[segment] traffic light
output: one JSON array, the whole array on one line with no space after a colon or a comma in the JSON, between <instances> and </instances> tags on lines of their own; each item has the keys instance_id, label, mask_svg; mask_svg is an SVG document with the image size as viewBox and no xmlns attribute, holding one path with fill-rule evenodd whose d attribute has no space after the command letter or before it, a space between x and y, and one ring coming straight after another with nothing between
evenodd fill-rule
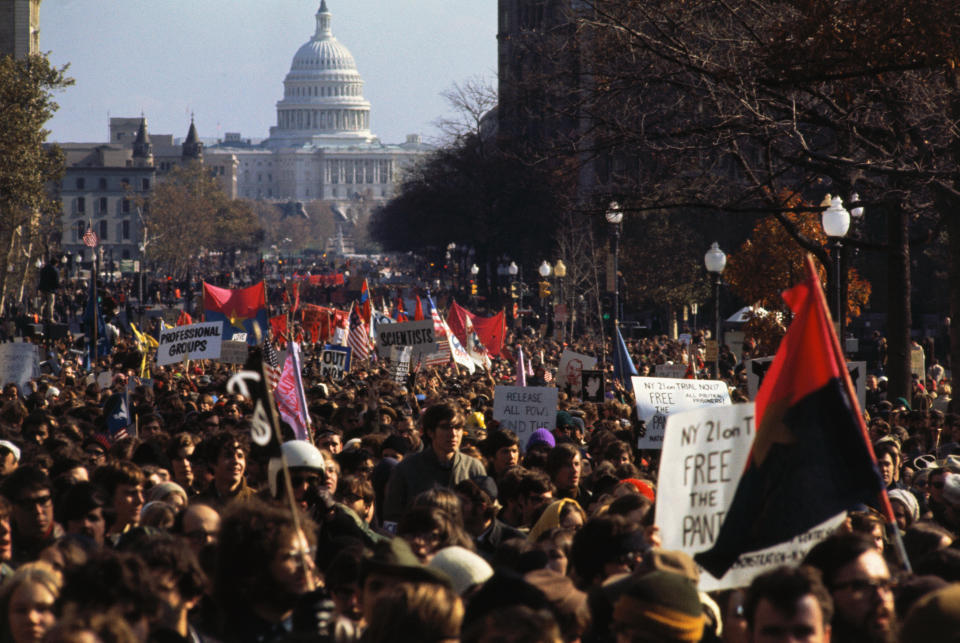
<instances>
[{"instance_id":1,"label":"traffic light","mask_svg":"<svg viewBox=\"0 0 960 643\"><path fill-rule=\"evenodd\" d=\"M477 283L472 280L471 279L470 286L470 291L471 295L477 295L478 291Z\"/></svg>"},{"instance_id":2,"label":"traffic light","mask_svg":"<svg viewBox=\"0 0 960 643\"><path fill-rule=\"evenodd\" d=\"M539 284L539 297L542 299L548 299L551 295L550 283L547 281L540 281Z\"/></svg>"},{"instance_id":3,"label":"traffic light","mask_svg":"<svg viewBox=\"0 0 960 643\"><path fill-rule=\"evenodd\" d=\"M510 287L510 297L513 299L518 299L519 297L518 286L517 282L511 282Z\"/></svg>"}]
</instances>

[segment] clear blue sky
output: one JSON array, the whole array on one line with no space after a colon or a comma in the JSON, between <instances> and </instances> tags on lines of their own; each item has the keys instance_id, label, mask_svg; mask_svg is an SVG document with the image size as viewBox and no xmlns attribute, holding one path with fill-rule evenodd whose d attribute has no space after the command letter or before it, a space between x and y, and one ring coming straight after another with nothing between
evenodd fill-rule
<instances>
[{"instance_id":1,"label":"clear blue sky","mask_svg":"<svg viewBox=\"0 0 960 643\"><path fill-rule=\"evenodd\" d=\"M77 84L56 96L60 109L48 125L51 142L104 141L108 134L108 116L147 116L151 131L185 136L192 110L201 137L222 137L224 131L239 131L246 137L266 137L276 118L275 104L282 96L282 83L296 49L313 35L319 0L45 0L41 3L40 46L58 66L70 62L69 74ZM352 52L364 82L364 97L371 102L371 130L387 143L401 142L407 133L420 133L429 139L438 135L431 122L450 111L440 92L477 75L495 84L497 12L496 0L328 0L334 36Z\"/></svg>"}]
</instances>

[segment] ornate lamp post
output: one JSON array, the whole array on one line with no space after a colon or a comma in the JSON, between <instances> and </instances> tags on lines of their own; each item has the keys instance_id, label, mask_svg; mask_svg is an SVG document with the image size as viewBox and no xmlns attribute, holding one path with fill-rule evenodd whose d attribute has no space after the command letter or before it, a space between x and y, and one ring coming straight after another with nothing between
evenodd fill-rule
<instances>
[{"instance_id":1,"label":"ornate lamp post","mask_svg":"<svg viewBox=\"0 0 960 643\"><path fill-rule=\"evenodd\" d=\"M720 288L722 283L721 276L726 264L726 255L719 247L717 242L713 242L706 254L704 260L707 271L715 275L715 339L717 346L717 350L714 362L714 377L719 379L720 322Z\"/></svg>"},{"instance_id":2,"label":"ornate lamp post","mask_svg":"<svg viewBox=\"0 0 960 643\"><path fill-rule=\"evenodd\" d=\"M835 322L838 326L838 332L841 348L845 352L845 341L844 337L845 321L845 308L843 300L843 282L841 257L843 250L842 240L849 230L851 214L845 209L841 198L837 196L831 199L830 205L822 214L821 220L824 231L831 241L834 258L834 287L835 301L834 312ZM858 208L861 215L863 208Z\"/></svg>"},{"instance_id":3,"label":"ornate lamp post","mask_svg":"<svg viewBox=\"0 0 960 643\"><path fill-rule=\"evenodd\" d=\"M613 268L614 278L614 324L617 325L620 320L619 265L618 267L619 257L620 225L623 219L623 213L618 202L611 201L605 214L605 218L612 228L614 241L614 264Z\"/></svg>"}]
</instances>

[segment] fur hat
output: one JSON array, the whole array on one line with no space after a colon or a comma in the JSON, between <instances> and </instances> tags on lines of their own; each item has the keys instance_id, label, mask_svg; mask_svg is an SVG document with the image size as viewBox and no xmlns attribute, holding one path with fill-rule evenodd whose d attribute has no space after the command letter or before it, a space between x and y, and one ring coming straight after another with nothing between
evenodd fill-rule
<instances>
[{"instance_id":1,"label":"fur hat","mask_svg":"<svg viewBox=\"0 0 960 643\"><path fill-rule=\"evenodd\" d=\"M893 501L896 500L906 507L911 518L911 524L919 519L919 504L914 494L909 491L902 489L896 489L888 491L889 500Z\"/></svg>"}]
</instances>

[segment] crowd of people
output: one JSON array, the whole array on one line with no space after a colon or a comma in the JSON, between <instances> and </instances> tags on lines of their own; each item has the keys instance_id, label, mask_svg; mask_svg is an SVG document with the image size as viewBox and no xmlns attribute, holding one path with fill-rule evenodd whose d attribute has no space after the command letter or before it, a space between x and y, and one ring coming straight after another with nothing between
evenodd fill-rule
<instances>
[{"instance_id":1,"label":"crowd of people","mask_svg":"<svg viewBox=\"0 0 960 643\"><path fill-rule=\"evenodd\" d=\"M356 362L340 381L321 376L317 347L304 347L303 379L311 422L309 440L287 439L279 448L252 443L253 401L226 389L236 367L216 362L177 364L141 377L141 352L122 330L110 353L88 370L66 339L42 347L52 369L23 388L6 384L0 402L0 642L257 641L389 642L829 641L949 641L960 629L960 553L952 546L960 530L960 416L953 411L945 372L933 370L908 399L888 400L880 377L868 381L868 427L913 571L897 556L879 513L867 506L851 513L843 528L811 549L802 565L767 570L744 588L708 593L697 589L701 572L687 553L662 549L654 520L660 452L635 447L644 430L630 390L610 375L603 402L587 402L561 389L554 430L540 429L523 440L493 419L494 387L515 380L516 364L503 358L473 375L452 365L417 370L401 382L384 362ZM554 386L562 350L609 355L593 337L562 343L529 330L509 335L507 344L532 358L528 384ZM651 376L658 364L693 361L692 373L704 374L710 367L675 340L655 336L626 342L639 373ZM735 401L746 401L744 358L756 349L749 341L740 356L724 348L720 368ZM119 433L108 430L109 399L128 394L132 423Z\"/></svg>"}]
</instances>

